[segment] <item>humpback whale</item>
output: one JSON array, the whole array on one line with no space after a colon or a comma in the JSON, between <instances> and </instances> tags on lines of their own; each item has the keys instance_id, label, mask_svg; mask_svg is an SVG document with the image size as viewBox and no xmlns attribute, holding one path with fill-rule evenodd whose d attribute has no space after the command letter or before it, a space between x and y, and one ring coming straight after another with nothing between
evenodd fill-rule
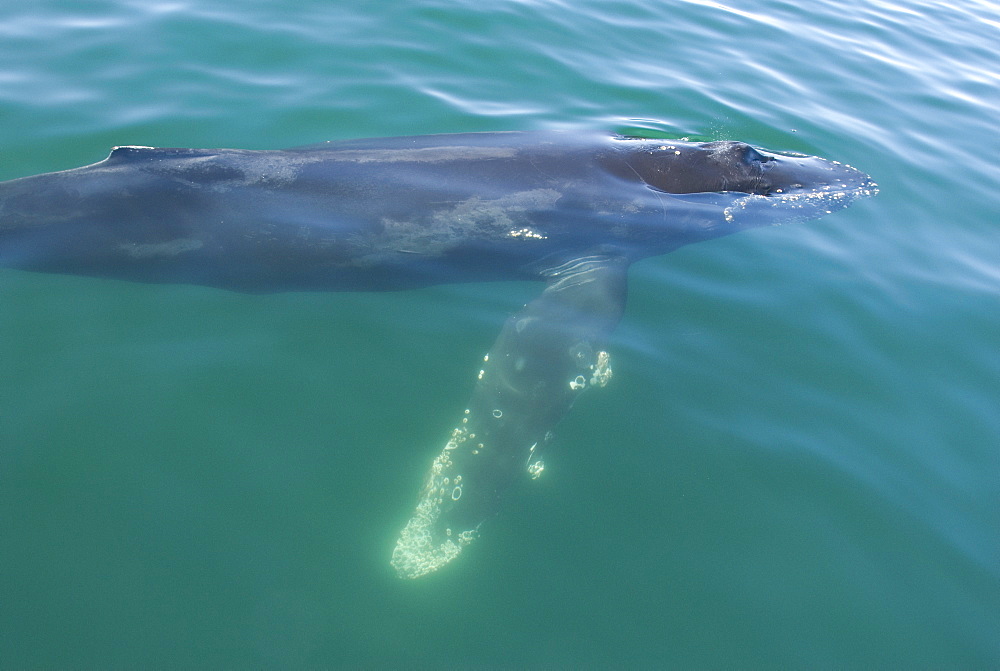
<instances>
[{"instance_id":1,"label":"humpback whale","mask_svg":"<svg viewBox=\"0 0 1000 671\"><path fill-rule=\"evenodd\" d=\"M816 157L769 151L736 141L692 142L573 132L507 132L339 141L286 150L193 149L122 146L94 165L0 182L0 266L49 273L65 273L160 283L190 283L243 292L391 290L442 283L493 280L537 280L546 284L540 296L509 317L475 374L471 398L433 457L411 516L400 533L389 562L403 579L427 575L450 562L479 535L483 522L496 514L503 495L517 480L536 478L544 471L543 456L553 430L583 391L607 384L612 375L608 342L625 309L627 268L637 260L752 227L822 217L878 190L868 175L846 165Z\"/></svg>"}]
</instances>

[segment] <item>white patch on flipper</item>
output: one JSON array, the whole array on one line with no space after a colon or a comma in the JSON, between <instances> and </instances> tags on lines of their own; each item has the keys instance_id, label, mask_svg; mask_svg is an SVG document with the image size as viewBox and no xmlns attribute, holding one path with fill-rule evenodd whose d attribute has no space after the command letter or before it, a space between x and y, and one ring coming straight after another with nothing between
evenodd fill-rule
<instances>
[{"instance_id":1,"label":"white patch on flipper","mask_svg":"<svg viewBox=\"0 0 1000 671\"><path fill-rule=\"evenodd\" d=\"M478 535L478 531L474 529L457 532L451 529L439 530L437 525L446 496L456 502L462 495L462 475L454 476L454 486L449 486L451 481L446 474L453 465L451 453L471 437L463 426L454 430L451 438L432 464L425 487L412 516L403 529L393 551L390 563L400 578L414 579L435 571L455 559L464 547L470 544ZM440 537L435 537L436 530Z\"/></svg>"}]
</instances>

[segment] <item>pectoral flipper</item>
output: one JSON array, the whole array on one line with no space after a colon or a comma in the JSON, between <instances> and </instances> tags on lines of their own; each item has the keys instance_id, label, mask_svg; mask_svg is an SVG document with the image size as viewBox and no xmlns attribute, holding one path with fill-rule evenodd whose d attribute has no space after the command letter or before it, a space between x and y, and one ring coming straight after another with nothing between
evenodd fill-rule
<instances>
[{"instance_id":1,"label":"pectoral flipper","mask_svg":"<svg viewBox=\"0 0 1000 671\"><path fill-rule=\"evenodd\" d=\"M436 570L453 559L477 537L481 523L496 513L503 493L522 476L537 478L545 467L540 454L551 437L551 431L587 387L605 385L612 375L605 343L621 317L625 306L627 262L619 257L594 256L577 259L545 272L549 283L541 296L510 317L483 363L472 398L441 453L434 459L413 515L401 533L390 562L402 578L415 578Z\"/></svg>"}]
</instances>

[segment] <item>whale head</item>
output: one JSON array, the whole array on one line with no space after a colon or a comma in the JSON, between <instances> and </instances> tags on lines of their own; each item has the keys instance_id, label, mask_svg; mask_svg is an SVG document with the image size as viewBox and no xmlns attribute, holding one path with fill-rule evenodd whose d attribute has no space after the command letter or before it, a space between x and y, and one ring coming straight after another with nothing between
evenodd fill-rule
<instances>
[{"instance_id":1,"label":"whale head","mask_svg":"<svg viewBox=\"0 0 1000 671\"><path fill-rule=\"evenodd\" d=\"M735 141L691 142L618 138L612 144L614 150L604 163L605 169L619 178L643 187L645 194L639 197L649 227L638 229L637 237L643 245L649 245L649 238L659 238L658 253L689 243L754 227L814 219L844 208L859 198L874 196L878 191L877 184L865 173L839 162L802 154L774 152Z\"/></svg>"}]
</instances>

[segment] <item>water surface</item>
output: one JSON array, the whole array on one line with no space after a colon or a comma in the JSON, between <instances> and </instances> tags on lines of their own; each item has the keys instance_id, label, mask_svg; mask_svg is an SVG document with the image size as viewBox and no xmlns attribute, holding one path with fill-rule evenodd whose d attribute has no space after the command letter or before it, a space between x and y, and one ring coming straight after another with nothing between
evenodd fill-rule
<instances>
[{"instance_id":1,"label":"water surface","mask_svg":"<svg viewBox=\"0 0 1000 671\"><path fill-rule=\"evenodd\" d=\"M614 348L614 384L582 398L559 430L542 478L521 490L456 564L419 582L399 582L387 564L396 534L409 515L421 478L470 394L477 363L509 314L538 293L533 283L446 286L399 293L241 295L201 287L157 286L0 270L0 666L98 668L415 666L981 668L999 665L1000 501L1000 250L997 221L1000 8L988 2L744 2L369 2L38 2L0 9L0 179L97 162L114 145L280 148L342 138L466 131L595 128L701 139L733 139L842 160L875 176L882 194L822 220L756 231L697 245L633 266L629 307Z\"/></svg>"}]
</instances>

